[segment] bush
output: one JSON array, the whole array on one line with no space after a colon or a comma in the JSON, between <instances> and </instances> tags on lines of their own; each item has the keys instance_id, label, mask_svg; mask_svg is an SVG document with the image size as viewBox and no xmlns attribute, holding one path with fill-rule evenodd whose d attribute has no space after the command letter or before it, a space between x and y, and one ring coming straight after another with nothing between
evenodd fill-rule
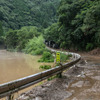
<instances>
[{"instance_id":1,"label":"bush","mask_svg":"<svg viewBox=\"0 0 100 100\"><path fill-rule=\"evenodd\" d=\"M48 81L50 81L56 78L58 78L56 74L55 76L50 76L52 77L48 78Z\"/></svg>"},{"instance_id":2,"label":"bush","mask_svg":"<svg viewBox=\"0 0 100 100\"><path fill-rule=\"evenodd\" d=\"M29 41L26 45L24 51L24 52L29 53L33 55L39 55L43 54L43 51L47 51L46 50L45 46L43 42L44 40L42 36L38 36L40 37L34 37L34 38L29 40Z\"/></svg>"},{"instance_id":3,"label":"bush","mask_svg":"<svg viewBox=\"0 0 100 100\"><path fill-rule=\"evenodd\" d=\"M65 62L67 60L71 57L73 56L70 54L67 55L63 53L61 53L60 56L61 62Z\"/></svg>"},{"instance_id":4,"label":"bush","mask_svg":"<svg viewBox=\"0 0 100 100\"><path fill-rule=\"evenodd\" d=\"M16 49L17 44L18 40L17 30L12 30L10 29L6 34L5 38L7 39L5 39L6 43L5 43L7 47L7 49Z\"/></svg>"},{"instance_id":5,"label":"bush","mask_svg":"<svg viewBox=\"0 0 100 100\"><path fill-rule=\"evenodd\" d=\"M34 26L25 26L20 29L18 30L11 30L11 29L7 32L5 38L6 38L5 41L6 39L6 44L8 49L15 49L19 51L23 51L21 50L25 49L25 45L27 44L29 40L35 38L33 37L38 37L40 34L40 32L38 32L38 28Z\"/></svg>"},{"instance_id":6,"label":"bush","mask_svg":"<svg viewBox=\"0 0 100 100\"><path fill-rule=\"evenodd\" d=\"M69 54L66 56L71 57L72 57L72 54Z\"/></svg>"},{"instance_id":7,"label":"bush","mask_svg":"<svg viewBox=\"0 0 100 100\"><path fill-rule=\"evenodd\" d=\"M44 52L43 53L43 54L41 58L39 58L41 59L37 61L39 62L54 62L54 58L52 54L50 52L46 51Z\"/></svg>"},{"instance_id":8,"label":"bush","mask_svg":"<svg viewBox=\"0 0 100 100\"><path fill-rule=\"evenodd\" d=\"M93 49L93 44L91 43L87 43L86 48L87 52L88 51Z\"/></svg>"},{"instance_id":9,"label":"bush","mask_svg":"<svg viewBox=\"0 0 100 100\"><path fill-rule=\"evenodd\" d=\"M42 65L38 68L45 69L50 69L52 67L49 65Z\"/></svg>"},{"instance_id":10,"label":"bush","mask_svg":"<svg viewBox=\"0 0 100 100\"><path fill-rule=\"evenodd\" d=\"M19 30L17 32L18 38L17 49L19 50L23 50L24 49L26 44L28 43L29 39L34 39L32 38L37 37L41 34L38 32L38 28L34 26L25 26L23 27Z\"/></svg>"}]
</instances>

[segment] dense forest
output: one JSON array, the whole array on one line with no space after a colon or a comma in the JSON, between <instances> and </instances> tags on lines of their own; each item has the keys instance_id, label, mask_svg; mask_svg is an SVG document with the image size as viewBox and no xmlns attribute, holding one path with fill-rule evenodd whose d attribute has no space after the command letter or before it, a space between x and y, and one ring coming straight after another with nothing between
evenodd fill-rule
<instances>
[{"instance_id":1,"label":"dense forest","mask_svg":"<svg viewBox=\"0 0 100 100\"><path fill-rule=\"evenodd\" d=\"M100 1L98 0L61 0L60 6L58 10L59 20L58 22L52 25L46 29L45 30L45 38L49 40L50 39L51 41L51 39L58 43L59 43L61 48L69 49L84 50L91 50L97 47L100 47Z\"/></svg>"},{"instance_id":2,"label":"dense forest","mask_svg":"<svg viewBox=\"0 0 100 100\"><path fill-rule=\"evenodd\" d=\"M43 42L45 38L47 40L52 40L59 45L60 48L68 49L81 50L87 50L85 51L91 50L95 48L100 47L100 1L98 0L1 0L0 3L0 40L2 43L2 40L7 47L7 49L13 49L19 51L23 51L27 53L34 54L39 54L43 53L45 44L44 46Z\"/></svg>"},{"instance_id":3,"label":"dense forest","mask_svg":"<svg viewBox=\"0 0 100 100\"><path fill-rule=\"evenodd\" d=\"M57 21L56 11L58 7L60 0L0 0L0 20L2 21L3 25L4 28L7 29L9 28L14 29L19 29L24 26L34 26L46 28L47 27L53 23Z\"/></svg>"},{"instance_id":4,"label":"dense forest","mask_svg":"<svg viewBox=\"0 0 100 100\"><path fill-rule=\"evenodd\" d=\"M0 0L0 43L4 42L4 44L8 47L6 48L21 50L26 46L24 45L28 40L33 38L34 37L38 36L38 33L41 32L40 34L42 34L43 29L46 28L51 25L55 22L57 22L58 17L56 12L59 6L60 0ZM22 43L20 42L18 41L22 41Z\"/></svg>"}]
</instances>

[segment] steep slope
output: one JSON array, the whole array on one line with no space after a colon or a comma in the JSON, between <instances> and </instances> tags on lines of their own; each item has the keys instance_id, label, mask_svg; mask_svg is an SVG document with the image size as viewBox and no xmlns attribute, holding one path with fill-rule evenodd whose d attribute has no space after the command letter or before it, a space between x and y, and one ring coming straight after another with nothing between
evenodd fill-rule
<instances>
[{"instance_id":1,"label":"steep slope","mask_svg":"<svg viewBox=\"0 0 100 100\"><path fill-rule=\"evenodd\" d=\"M59 43L61 48L69 49L82 50L91 50L97 47L100 47L100 0L61 0L61 2L58 11L59 16L59 20L58 23L54 24L45 30L45 35L44 37L49 40L53 40L57 43ZM55 38L56 37L58 38Z\"/></svg>"}]
</instances>

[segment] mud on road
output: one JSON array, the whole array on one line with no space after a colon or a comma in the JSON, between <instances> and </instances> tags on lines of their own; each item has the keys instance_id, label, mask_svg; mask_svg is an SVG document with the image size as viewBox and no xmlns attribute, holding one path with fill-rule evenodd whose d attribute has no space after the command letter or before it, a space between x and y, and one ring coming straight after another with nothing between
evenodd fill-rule
<instances>
[{"instance_id":1,"label":"mud on road","mask_svg":"<svg viewBox=\"0 0 100 100\"><path fill-rule=\"evenodd\" d=\"M100 100L100 57L98 56L87 56L89 57L82 55L82 59L78 64L74 66L70 69L69 70L64 72L62 78L57 78L51 81L48 81L41 85L36 87L29 91L20 95L17 99L18 100Z\"/></svg>"}]
</instances>

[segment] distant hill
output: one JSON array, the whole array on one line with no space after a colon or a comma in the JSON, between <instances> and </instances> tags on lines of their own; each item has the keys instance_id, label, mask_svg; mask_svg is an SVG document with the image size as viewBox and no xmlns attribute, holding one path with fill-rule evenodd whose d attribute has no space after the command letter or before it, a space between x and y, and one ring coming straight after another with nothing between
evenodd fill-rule
<instances>
[{"instance_id":1,"label":"distant hill","mask_svg":"<svg viewBox=\"0 0 100 100\"><path fill-rule=\"evenodd\" d=\"M4 28L7 29L9 28L14 29L18 29L22 27L23 26L34 26L46 28L47 27L53 23L57 21L56 11L59 5L60 1L61 0L0 0L0 20L2 23Z\"/></svg>"}]
</instances>

